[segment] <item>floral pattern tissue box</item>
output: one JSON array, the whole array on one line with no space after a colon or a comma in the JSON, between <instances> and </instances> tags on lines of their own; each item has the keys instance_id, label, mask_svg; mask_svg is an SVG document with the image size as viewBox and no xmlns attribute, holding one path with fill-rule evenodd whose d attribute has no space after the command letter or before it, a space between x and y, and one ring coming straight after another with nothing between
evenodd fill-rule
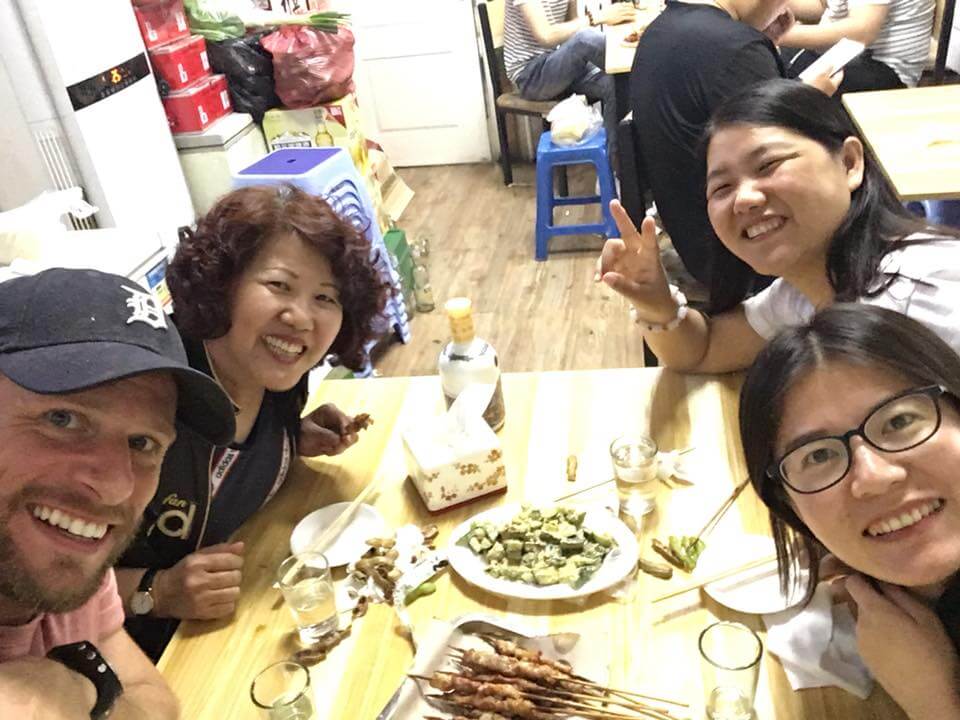
<instances>
[{"instance_id":1,"label":"floral pattern tissue box","mask_svg":"<svg viewBox=\"0 0 960 720\"><path fill-rule=\"evenodd\" d=\"M433 512L445 509L494 492L505 490L508 483L499 439L482 417L471 417L460 426L453 426L446 415L429 422L409 429L403 433L404 446L410 477L428 510Z\"/></svg>"}]
</instances>

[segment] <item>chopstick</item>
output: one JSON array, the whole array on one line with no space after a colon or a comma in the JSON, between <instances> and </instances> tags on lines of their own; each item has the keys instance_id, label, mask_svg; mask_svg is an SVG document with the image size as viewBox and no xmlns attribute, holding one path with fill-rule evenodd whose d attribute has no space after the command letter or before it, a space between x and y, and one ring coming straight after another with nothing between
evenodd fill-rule
<instances>
[{"instance_id":1,"label":"chopstick","mask_svg":"<svg viewBox=\"0 0 960 720\"><path fill-rule=\"evenodd\" d=\"M705 586L726 578L770 563L777 560L776 555L771 555L750 562L715 574L654 598L651 602L656 603L699 589Z\"/></svg>"},{"instance_id":2,"label":"chopstick","mask_svg":"<svg viewBox=\"0 0 960 720\"><path fill-rule=\"evenodd\" d=\"M723 503L697 534L696 537L697 541L710 532L717 525L724 515L736 501L739 496L750 483L749 478L735 488L733 492Z\"/></svg>"},{"instance_id":3,"label":"chopstick","mask_svg":"<svg viewBox=\"0 0 960 720\"><path fill-rule=\"evenodd\" d=\"M326 529L314 541L308 548L308 552L322 552L328 544L338 536L350 522L359 507L372 493L377 486L379 478L373 478L368 484Z\"/></svg>"},{"instance_id":4,"label":"chopstick","mask_svg":"<svg viewBox=\"0 0 960 720\"><path fill-rule=\"evenodd\" d=\"M352 519L358 508L372 493L378 484L379 477L375 477L367 485L336 518L303 552L321 553L346 527ZM298 560L290 568L284 576L284 580L299 571L303 563Z\"/></svg>"}]
</instances>

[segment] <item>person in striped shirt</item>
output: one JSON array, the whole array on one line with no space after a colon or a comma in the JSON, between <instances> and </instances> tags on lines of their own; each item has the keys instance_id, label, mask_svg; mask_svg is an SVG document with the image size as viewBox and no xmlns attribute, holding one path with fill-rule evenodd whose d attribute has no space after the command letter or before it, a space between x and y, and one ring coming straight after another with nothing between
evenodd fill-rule
<instances>
[{"instance_id":1,"label":"person in striped shirt","mask_svg":"<svg viewBox=\"0 0 960 720\"><path fill-rule=\"evenodd\" d=\"M554 100L574 93L585 95L590 102L601 101L609 150L614 163L617 119L615 108L613 79L604 72L605 36L596 28L633 21L636 13L631 3L613 3L594 13L587 11L584 16L577 16L575 0L506 0L504 32L504 61L507 74L523 97L530 100Z\"/></svg>"},{"instance_id":2,"label":"person in striped shirt","mask_svg":"<svg viewBox=\"0 0 960 720\"><path fill-rule=\"evenodd\" d=\"M802 49L794 58L789 71L790 76L798 74L824 51L843 38L861 41L867 46L867 51L844 68L844 80L839 89L839 93L916 86L928 58L936 0L791 0L790 7L800 21L779 40L782 47Z\"/></svg>"}]
</instances>

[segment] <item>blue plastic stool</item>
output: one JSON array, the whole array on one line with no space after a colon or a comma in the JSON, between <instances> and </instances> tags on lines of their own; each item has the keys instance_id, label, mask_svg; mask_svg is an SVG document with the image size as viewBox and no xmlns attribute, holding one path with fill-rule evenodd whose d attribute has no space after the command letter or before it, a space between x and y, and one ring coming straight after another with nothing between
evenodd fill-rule
<instances>
[{"instance_id":1,"label":"blue plastic stool","mask_svg":"<svg viewBox=\"0 0 960 720\"><path fill-rule=\"evenodd\" d=\"M586 234L600 234L610 237L618 237L618 231L609 209L609 202L617 197L613 174L606 149L606 132L602 129L589 139L572 146L553 145L551 133L545 130L541 135L538 144L536 162L537 190L537 213L535 235L536 240L535 257L539 262L548 258L548 240L554 235ZM553 190L553 170L555 166L592 163L596 171L600 188L600 196L556 197ZM603 223L587 224L553 225L553 211L555 206L595 204L601 203Z\"/></svg>"}]
</instances>

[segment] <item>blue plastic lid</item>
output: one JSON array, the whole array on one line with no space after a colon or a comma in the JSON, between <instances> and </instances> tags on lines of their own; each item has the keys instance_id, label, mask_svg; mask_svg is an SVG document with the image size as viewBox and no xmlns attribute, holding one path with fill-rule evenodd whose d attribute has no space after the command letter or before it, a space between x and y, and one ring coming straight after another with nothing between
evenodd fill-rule
<instances>
[{"instance_id":1,"label":"blue plastic lid","mask_svg":"<svg viewBox=\"0 0 960 720\"><path fill-rule=\"evenodd\" d=\"M341 148L333 147L323 148L293 148L276 150L257 162L240 171L237 175L280 175L285 176L302 175L310 172L319 165L328 160L337 153L344 152Z\"/></svg>"}]
</instances>

